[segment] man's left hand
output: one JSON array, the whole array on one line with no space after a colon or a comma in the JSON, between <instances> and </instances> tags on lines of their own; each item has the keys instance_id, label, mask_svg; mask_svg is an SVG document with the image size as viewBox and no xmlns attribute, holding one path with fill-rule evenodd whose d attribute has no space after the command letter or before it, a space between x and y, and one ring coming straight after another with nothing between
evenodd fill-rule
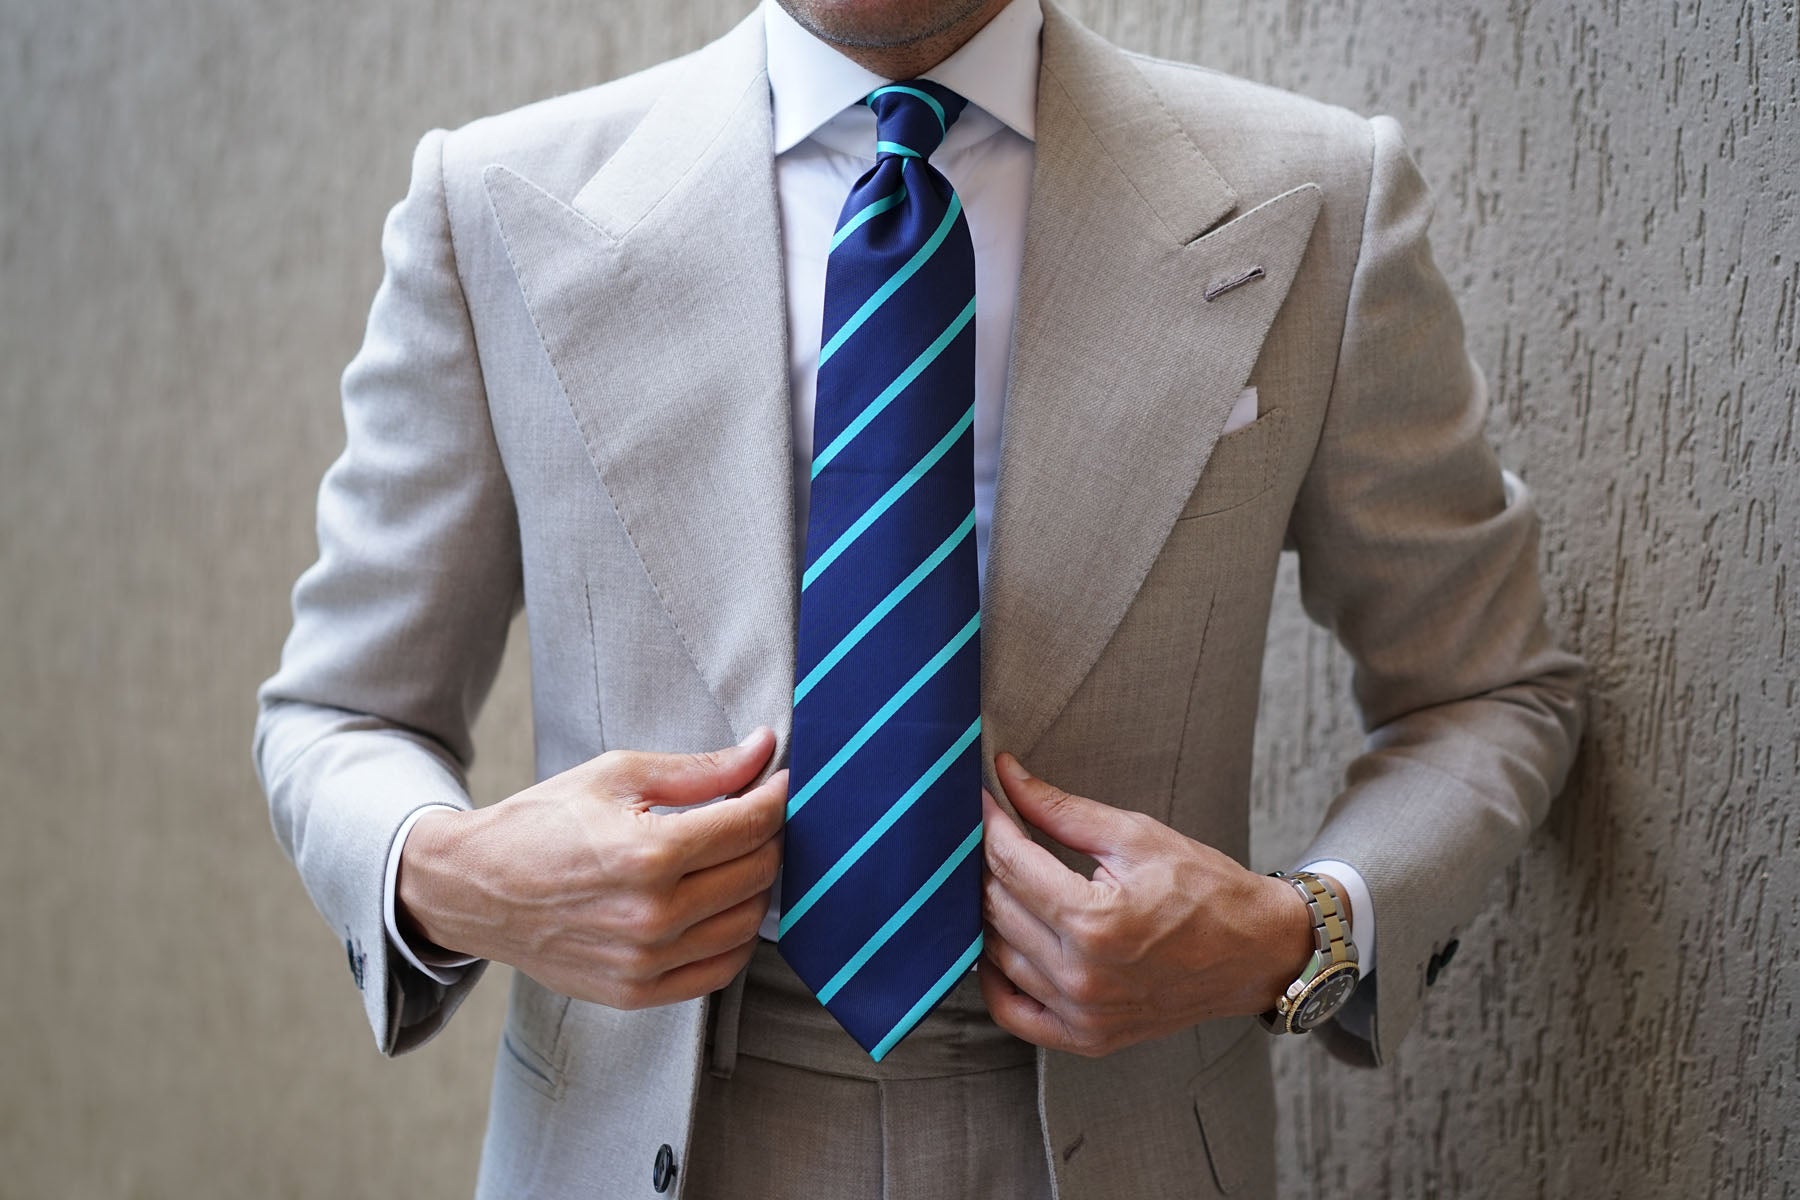
<instances>
[{"instance_id":1,"label":"man's left hand","mask_svg":"<svg viewBox=\"0 0 1800 1200\"><path fill-rule=\"evenodd\" d=\"M1092 857L1099 865L1090 879L1070 870L1015 823L984 790L986 950L978 968L983 996L996 1023L1029 1043L1095 1057L1211 1019L1266 1011L1304 967L1314 948L1307 906L1289 883L1249 871L1224 853L1182 835L1153 818L1071 794L1028 774L1015 757L1002 753L994 765L1009 800L1022 819L1057 842Z\"/></svg>"}]
</instances>

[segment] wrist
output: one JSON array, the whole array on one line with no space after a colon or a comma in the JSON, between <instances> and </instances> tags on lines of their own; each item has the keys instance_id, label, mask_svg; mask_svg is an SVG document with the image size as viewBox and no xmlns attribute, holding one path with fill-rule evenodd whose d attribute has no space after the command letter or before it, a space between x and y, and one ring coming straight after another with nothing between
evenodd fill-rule
<instances>
[{"instance_id":1,"label":"wrist","mask_svg":"<svg viewBox=\"0 0 1800 1200\"><path fill-rule=\"evenodd\" d=\"M1341 895L1341 884L1335 879L1302 869L1291 876L1276 875L1291 887L1307 909L1312 926L1313 952L1304 968L1282 993L1274 1006L1260 1017L1267 1028L1276 1033L1306 1033L1332 1018L1350 997L1359 978L1358 956L1349 928L1349 910Z\"/></svg>"},{"instance_id":2,"label":"wrist","mask_svg":"<svg viewBox=\"0 0 1800 1200\"><path fill-rule=\"evenodd\" d=\"M1259 1013L1268 1010L1308 965L1315 950L1312 915L1306 901L1286 879L1273 876L1259 876L1266 900L1265 909L1267 924L1266 945L1271 949L1266 961L1268 971L1258 985Z\"/></svg>"},{"instance_id":3,"label":"wrist","mask_svg":"<svg viewBox=\"0 0 1800 1200\"><path fill-rule=\"evenodd\" d=\"M395 920L403 934L415 945L425 945L453 953L471 954L475 953L457 944L448 915L446 882L458 876L451 866L457 859L468 819L475 817L475 812L445 809L424 814L414 823L402 848L394 885Z\"/></svg>"}]
</instances>

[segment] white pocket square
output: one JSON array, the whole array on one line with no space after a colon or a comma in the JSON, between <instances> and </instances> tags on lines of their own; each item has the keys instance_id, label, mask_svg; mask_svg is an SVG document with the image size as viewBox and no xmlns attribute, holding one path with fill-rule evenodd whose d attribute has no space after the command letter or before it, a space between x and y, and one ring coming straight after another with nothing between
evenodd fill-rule
<instances>
[{"instance_id":1,"label":"white pocket square","mask_svg":"<svg viewBox=\"0 0 1800 1200\"><path fill-rule=\"evenodd\" d=\"M1233 409L1229 415L1221 436L1229 434L1250 424L1257 418L1259 411L1257 389L1253 387L1245 387L1239 395Z\"/></svg>"}]
</instances>

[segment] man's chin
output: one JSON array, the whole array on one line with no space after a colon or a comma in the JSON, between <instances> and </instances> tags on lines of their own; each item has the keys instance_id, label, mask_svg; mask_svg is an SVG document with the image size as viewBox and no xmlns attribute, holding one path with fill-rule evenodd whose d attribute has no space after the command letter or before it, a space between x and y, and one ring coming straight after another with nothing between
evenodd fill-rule
<instances>
[{"instance_id":1,"label":"man's chin","mask_svg":"<svg viewBox=\"0 0 1800 1200\"><path fill-rule=\"evenodd\" d=\"M893 49L917 44L943 33L987 7L991 0L776 0L786 12L811 33L832 45L869 49Z\"/></svg>"}]
</instances>

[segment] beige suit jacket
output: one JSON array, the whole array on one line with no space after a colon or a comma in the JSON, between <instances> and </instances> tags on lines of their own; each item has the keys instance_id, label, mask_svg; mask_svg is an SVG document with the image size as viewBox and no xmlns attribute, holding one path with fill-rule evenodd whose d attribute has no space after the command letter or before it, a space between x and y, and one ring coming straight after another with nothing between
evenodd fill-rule
<instances>
[{"instance_id":1,"label":"beige suit jacket","mask_svg":"<svg viewBox=\"0 0 1800 1200\"><path fill-rule=\"evenodd\" d=\"M1417 1014L1431 961L1545 811L1568 769L1579 726L1580 668L1545 633L1530 496L1508 488L1483 437L1484 397L1453 302L1425 247L1431 204L1395 127L1212 72L1124 54L1046 5L1034 177L983 615L983 751L1012 750L1061 786L1151 815L1246 860L1253 725L1273 581L1283 548L1299 553L1305 608L1347 646L1368 741L1308 852L1358 866L1381 918L1373 1055L1388 1056ZM396 829L421 804L465 804L470 727L521 604L529 619L538 772L547 777L612 747L696 751L790 722L797 590L782 276L761 23L754 15L713 46L631 77L425 138L383 239L386 275L343 389L348 445L321 487L319 561L301 579L281 671L264 686L256 752L279 836L344 947L382 1052L413 1048L443 1025L480 972L445 990L408 968L383 937L382 868ZM684 1155L705 1025L703 1001L632 1014L574 1001L517 977L495 1078L480 1190L490 1195L650 1195L651 1162L665 1142ZM1273 1187L1273 1102L1264 1035L1233 1019L1095 1060L1040 1054L1043 1141L1061 1196L1261 1194ZM1246 385L1261 397L1257 421L1221 438L1228 413Z\"/></svg>"}]
</instances>

